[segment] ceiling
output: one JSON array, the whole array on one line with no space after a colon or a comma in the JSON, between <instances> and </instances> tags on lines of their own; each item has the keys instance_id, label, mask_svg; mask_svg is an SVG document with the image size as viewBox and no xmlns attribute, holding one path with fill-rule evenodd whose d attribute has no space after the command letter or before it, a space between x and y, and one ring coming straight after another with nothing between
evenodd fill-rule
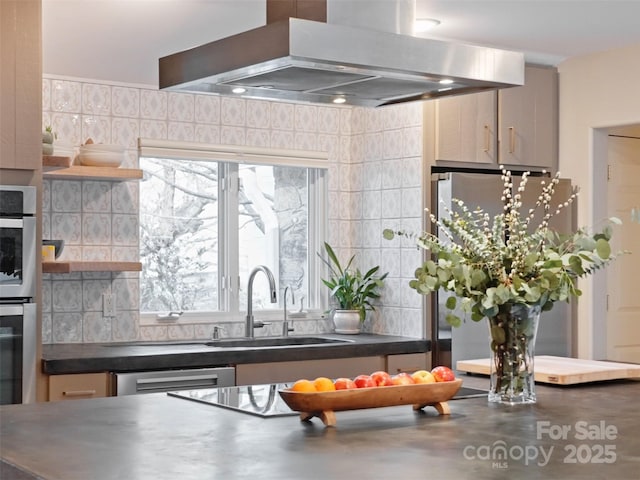
<instances>
[{"instance_id":1,"label":"ceiling","mask_svg":"<svg viewBox=\"0 0 640 480\"><path fill-rule=\"evenodd\" d=\"M265 0L43 0L43 72L49 74L153 86L158 85L158 58L201 44L264 25L266 21ZM566 58L640 43L640 0L512 0L504 1L466 0L416 0L416 16L436 18L442 23L424 37L523 51L528 62L556 66ZM379 0L355 0L364 3Z\"/></svg>"}]
</instances>

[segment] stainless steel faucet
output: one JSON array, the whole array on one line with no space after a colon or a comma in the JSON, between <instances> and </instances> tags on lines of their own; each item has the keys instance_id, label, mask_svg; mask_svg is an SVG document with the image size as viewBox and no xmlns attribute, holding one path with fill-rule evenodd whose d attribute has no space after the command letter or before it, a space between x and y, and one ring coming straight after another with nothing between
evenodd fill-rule
<instances>
[{"instance_id":1,"label":"stainless steel faucet","mask_svg":"<svg viewBox=\"0 0 640 480\"><path fill-rule=\"evenodd\" d=\"M261 328L266 324L262 322L254 322L252 303L253 287L253 282L256 274L261 271L266 275L269 283L270 293L270 303L277 303L277 295L275 281L272 273L265 265L259 265L251 273L248 280L248 285L247 289L248 293L247 309L247 313L245 327L245 337L250 338L254 338L254 328Z\"/></svg>"},{"instance_id":2,"label":"stainless steel faucet","mask_svg":"<svg viewBox=\"0 0 640 480\"><path fill-rule=\"evenodd\" d=\"M287 317L287 293L290 289L288 285L284 291L283 295L284 313L282 336L287 337L289 332L295 330L291 327L290 329ZM292 303L295 307L295 297L293 289L291 289L291 296Z\"/></svg>"}]
</instances>

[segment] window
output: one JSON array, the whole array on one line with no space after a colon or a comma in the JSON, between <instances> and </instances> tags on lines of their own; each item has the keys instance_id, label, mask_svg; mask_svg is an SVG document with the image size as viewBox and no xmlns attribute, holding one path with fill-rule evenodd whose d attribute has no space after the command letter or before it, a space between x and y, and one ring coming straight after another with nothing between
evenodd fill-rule
<instances>
[{"instance_id":1,"label":"window","mask_svg":"<svg viewBox=\"0 0 640 480\"><path fill-rule=\"evenodd\" d=\"M227 152L213 146L210 151L198 150L197 156L189 149L146 148L140 147L140 165L145 175L140 184L140 255L143 266L140 284L141 312L151 314L178 311L197 321L212 321L212 315L237 315L247 309L247 282L252 269L259 265L265 265L272 271L278 286L278 304L270 303L267 279L261 272L254 278L253 311L283 309L282 293L287 285L295 293L296 307L288 306L289 310L298 309L304 296L304 308L323 308L320 292L317 256L318 247L324 237L325 213L325 168L316 168L316 163L298 155L266 155L264 149L248 158L246 152L229 158Z\"/></svg>"}]
</instances>

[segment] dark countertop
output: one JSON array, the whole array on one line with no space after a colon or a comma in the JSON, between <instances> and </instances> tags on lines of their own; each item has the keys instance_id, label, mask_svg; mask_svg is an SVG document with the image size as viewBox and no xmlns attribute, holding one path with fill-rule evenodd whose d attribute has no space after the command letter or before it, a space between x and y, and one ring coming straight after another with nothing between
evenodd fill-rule
<instances>
[{"instance_id":1,"label":"dark countertop","mask_svg":"<svg viewBox=\"0 0 640 480\"><path fill-rule=\"evenodd\" d=\"M298 346L259 348L222 348L196 344L192 341L163 343L146 342L121 344L57 344L43 345L42 358L42 371L47 374L68 374L112 371L116 372L208 367L281 361L293 361L344 358L411 353L421 353L430 351L430 341L416 338L368 334L348 335L322 334L313 336L336 338L350 341L345 343Z\"/></svg>"},{"instance_id":2,"label":"dark countertop","mask_svg":"<svg viewBox=\"0 0 640 480\"><path fill-rule=\"evenodd\" d=\"M317 419L302 424L296 416L263 418L160 394L155 394L0 407L1 478L59 480L132 480L275 479L279 480L365 478L369 480L480 479L637 479L640 466L640 417L637 410L640 382L619 381L570 387L537 386L538 404L509 407L487 403L486 397L450 401L451 416L440 416L429 406L422 412L414 412L409 405L336 413L337 427L326 427ZM462 376L465 385L488 386L487 378ZM503 445L508 456L503 460L489 458ZM564 428L567 434L551 438L547 432L559 433ZM580 438L587 431L593 439ZM538 457L525 460L524 453ZM539 454L543 448L549 462Z\"/></svg>"}]
</instances>

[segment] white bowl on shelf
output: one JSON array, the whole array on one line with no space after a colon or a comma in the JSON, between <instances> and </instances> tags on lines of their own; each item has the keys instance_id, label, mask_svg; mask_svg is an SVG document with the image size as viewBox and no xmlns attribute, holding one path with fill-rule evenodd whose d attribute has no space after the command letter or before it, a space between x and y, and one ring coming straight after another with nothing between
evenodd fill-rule
<instances>
[{"instance_id":1,"label":"white bowl on shelf","mask_svg":"<svg viewBox=\"0 0 640 480\"><path fill-rule=\"evenodd\" d=\"M124 160L126 148L120 145L98 144L81 145L79 148L78 160L81 165L90 166L113 167L119 167Z\"/></svg>"}]
</instances>

